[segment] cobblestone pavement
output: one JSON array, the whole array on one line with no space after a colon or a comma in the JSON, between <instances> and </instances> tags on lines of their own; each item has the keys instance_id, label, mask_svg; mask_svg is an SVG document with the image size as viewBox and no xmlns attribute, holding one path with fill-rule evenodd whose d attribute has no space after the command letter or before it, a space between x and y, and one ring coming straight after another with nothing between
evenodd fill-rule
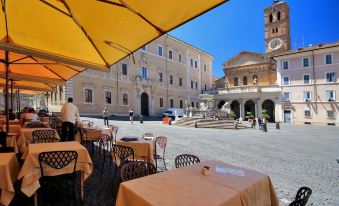
<instances>
[{"instance_id":1,"label":"cobblestone pavement","mask_svg":"<svg viewBox=\"0 0 339 206\"><path fill-rule=\"evenodd\" d=\"M146 121L142 124L135 121L133 126L127 121L117 121L111 120L110 123L119 126L118 138L124 135L140 135L145 132L153 132L155 136L162 135L169 137L168 147L166 150L166 155L167 163L171 169L174 167L174 159L176 155L184 153L189 153L197 155L202 161L212 159L219 160L239 166L252 169L266 174L271 177L281 204L279 205L287 205L286 202L293 199L299 187L304 186L309 187L314 191L309 201L308 205L332 205L339 206L339 165L336 161L336 158L339 154L339 127L333 127L306 125L281 125L281 130L276 130L273 125L269 125L267 134L256 129L228 130L193 128L187 128L175 126L164 125L159 121ZM87 118L83 117L82 119L91 119L98 126L103 126L103 119Z\"/></svg>"}]
</instances>

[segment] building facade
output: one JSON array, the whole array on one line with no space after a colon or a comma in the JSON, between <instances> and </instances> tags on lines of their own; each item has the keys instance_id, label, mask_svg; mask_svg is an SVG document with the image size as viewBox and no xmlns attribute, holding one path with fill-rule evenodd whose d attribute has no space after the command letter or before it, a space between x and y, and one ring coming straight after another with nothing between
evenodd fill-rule
<instances>
[{"instance_id":1,"label":"building facade","mask_svg":"<svg viewBox=\"0 0 339 206\"><path fill-rule=\"evenodd\" d=\"M311 46L291 52L287 52L279 55L273 58L277 61L277 70L278 82L282 89L282 107L279 113L280 118L286 123L305 124L322 124L339 125L339 102L336 96L339 91L339 84L338 80L339 70L339 42L331 44L322 44L315 46Z\"/></svg>"},{"instance_id":2,"label":"building facade","mask_svg":"<svg viewBox=\"0 0 339 206\"><path fill-rule=\"evenodd\" d=\"M197 48L185 43L170 35L164 35L115 64L110 68L110 72L106 73L92 70L87 70L81 73L67 82L65 87L60 87L54 92L64 94L63 98L72 97L80 112L84 114L100 114L105 106L111 114L122 115L126 115L130 106L133 109L135 114L150 115L159 115L169 107L176 108L184 108L186 102L197 108L198 104L198 97L202 90L210 90L212 87L212 65L213 57ZM61 102L58 94L50 94L53 99L49 99L50 104L49 107L51 111L60 111Z\"/></svg>"}]
</instances>

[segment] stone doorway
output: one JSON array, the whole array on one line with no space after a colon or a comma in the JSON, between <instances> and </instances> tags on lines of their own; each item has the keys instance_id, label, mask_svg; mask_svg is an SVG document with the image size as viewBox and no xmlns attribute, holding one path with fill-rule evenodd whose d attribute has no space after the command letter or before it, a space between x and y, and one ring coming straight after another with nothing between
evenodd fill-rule
<instances>
[{"instance_id":1,"label":"stone doorway","mask_svg":"<svg viewBox=\"0 0 339 206\"><path fill-rule=\"evenodd\" d=\"M262 109L267 111L267 114L271 117L267 120L270 122L275 122L275 106L273 101L269 99L265 100L262 104Z\"/></svg>"},{"instance_id":2,"label":"stone doorway","mask_svg":"<svg viewBox=\"0 0 339 206\"><path fill-rule=\"evenodd\" d=\"M149 101L147 93L142 93L141 96L141 115L145 116L149 116Z\"/></svg>"},{"instance_id":3,"label":"stone doorway","mask_svg":"<svg viewBox=\"0 0 339 206\"><path fill-rule=\"evenodd\" d=\"M244 112L245 118L245 120L248 120L248 118L246 118L247 114L247 112L251 112L255 117L256 115L255 106L255 102L253 100L249 100L245 102L244 108L245 114Z\"/></svg>"}]
</instances>

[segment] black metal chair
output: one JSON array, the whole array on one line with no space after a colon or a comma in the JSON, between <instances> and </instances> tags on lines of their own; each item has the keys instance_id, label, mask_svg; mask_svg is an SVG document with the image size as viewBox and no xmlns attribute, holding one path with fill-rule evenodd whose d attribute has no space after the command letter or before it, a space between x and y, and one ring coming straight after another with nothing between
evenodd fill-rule
<instances>
[{"instance_id":1,"label":"black metal chair","mask_svg":"<svg viewBox=\"0 0 339 206\"><path fill-rule=\"evenodd\" d=\"M167 171L165 160L165 151L167 144L167 137L161 136L157 136L159 137L156 137L154 142L155 154L154 153L155 161L155 165L157 169L158 167L157 160L160 159L158 160L162 159L163 160L163 164L166 171ZM157 154L158 149L157 148L164 150L162 152L162 156Z\"/></svg>"},{"instance_id":2,"label":"black metal chair","mask_svg":"<svg viewBox=\"0 0 339 206\"><path fill-rule=\"evenodd\" d=\"M121 168L121 178L123 182L126 181L135 179L150 175L155 174L156 174L157 170L157 169L154 164L143 161L133 161L135 162L131 162L124 164Z\"/></svg>"},{"instance_id":3,"label":"black metal chair","mask_svg":"<svg viewBox=\"0 0 339 206\"><path fill-rule=\"evenodd\" d=\"M55 138L55 130L51 129L45 129L41 130L36 130L32 132L32 135L33 139L32 143L46 143L59 142L59 139Z\"/></svg>"},{"instance_id":4,"label":"black metal chair","mask_svg":"<svg viewBox=\"0 0 339 206\"><path fill-rule=\"evenodd\" d=\"M134 160L134 150L130 147L114 144L112 146L112 156L114 159L116 166L115 164L114 172L113 174L115 175L117 170L123 166L124 164Z\"/></svg>"},{"instance_id":5,"label":"black metal chair","mask_svg":"<svg viewBox=\"0 0 339 206\"><path fill-rule=\"evenodd\" d=\"M38 121L33 121L26 123L26 127L29 128L46 128L46 127L42 122Z\"/></svg>"},{"instance_id":6,"label":"black metal chair","mask_svg":"<svg viewBox=\"0 0 339 206\"><path fill-rule=\"evenodd\" d=\"M106 157L108 157L110 160L110 167L111 169L112 158L112 154L113 144L112 137L106 134L101 134L99 139L99 143L100 149L102 152L102 163L101 176L103 175L103 171ZM106 155L106 153L107 151L108 155Z\"/></svg>"},{"instance_id":7,"label":"black metal chair","mask_svg":"<svg viewBox=\"0 0 339 206\"><path fill-rule=\"evenodd\" d=\"M196 156L188 154L181 154L183 155L178 155L175 159L175 167L177 168L189 166L197 163L200 163L200 159Z\"/></svg>"},{"instance_id":8,"label":"black metal chair","mask_svg":"<svg viewBox=\"0 0 339 206\"><path fill-rule=\"evenodd\" d=\"M306 187L300 187L296 195L295 199L291 204L290 202L289 206L305 206L308 201L308 200L312 193L312 190L310 188Z\"/></svg>"},{"instance_id":9,"label":"black metal chair","mask_svg":"<svg viewBox=\"0 0 339 206\"><path fill-rule=\"evenodd\" d=\"M78 157L78 155L76 151L53 151L51 152L43 152L39 154L39 162L41 173L41 178L40 180L42 187L41 186L42 193L44 189L47 189L43 187L48 183L48 179L62 176L63 175L53 176L46 176L47 170L52 168L55 169L61 169L69 165L73 162L74 162L73 171L67 174L72 174L73 194L75 199L77 199L76 180L76 168ZM59 183L60 179L58 179Z\"/></svg>"}]
</instances>

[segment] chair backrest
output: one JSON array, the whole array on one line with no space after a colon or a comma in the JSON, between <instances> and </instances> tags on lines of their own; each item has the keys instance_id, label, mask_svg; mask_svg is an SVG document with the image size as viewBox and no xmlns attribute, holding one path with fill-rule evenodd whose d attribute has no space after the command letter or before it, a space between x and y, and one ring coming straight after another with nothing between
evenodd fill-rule
<instances>
[{"instance_id":1,"label":"chair backrest","mask_svg":"<svg viewBox=\"0 0 339 206\"><path fill-rule=\"evenodd\" d=\"M149 175L156 174L157 171L155 166L154 165L154 164L143 161L133 161L135 162L130 162L123 165L121 169L121 177L122 181L126 181L130 180L135 179Z\"/></svg>"},{"instance_id":2,"label":"chair backrest","mask_svg":"<svg viewBox=\"0 0 339 206\"><path fill-rule=\"evenodd\" d=\"M29 128L46 128L46 127L42 122L38 121L33 121L26 123L26 127Z\"/></svg>"},{"instance_id":3,"label":"chair backrest","mask_svg":"<svg viewBox=\"0 0 339 206\"><path fill-rule=\"evenodd\" d=\"M175 167L178 168L192 165L196 163L200 163L200 159L196 156L188 154L181 154L183 155L178 155L175 159Z\"/></svg>"},{"instance_id":4,"label":"chair backrest","mask_svg":"<svg viewBox=\"0 0 339 206\"><path fill-rule=\"evenodd\" d=\"M0 132L0 145L1 143L2 147L6 147L7 145L7 133L5 132Z\"/></svg>"},{"instance_id":5,"label":"chair backrest","mask_svg":"<svg viewBox=\"0 0 339 206\"><path fill-rule=\"evenodd\" d=\"M155 142L156 146L158 146L163 149L166 148L167 142L167 137L163 136L159 136L155 138Z\"/></svg>"},{"instance_id":6,"label":"chair backrest","mask_svg":"<svg viewBox=\"0 0 339 206\"><path fill-rule=\"evenodd\" d=\"M293 201L290 205L293 203L293 205L301 206L305 206L308 200L312 193L312 190L310 188L306 187L301 187L297 192L295 199L295 201Z\"/></svg>"},{"instance_id":7,"label":"chair backrest","mask_svg":"<svg viewBox=\"0 0 339 206\"><path fill-rule=\"evenodd\" d=\"M43 152L39 154L39 161L41 172L41 176L44 176L44 168L42 164L43 163L50 167L54 168L55 169L61 169L65 167L74 161L73 173L75 172L77 161L78 155L76 151L53 151L51 152Z\"/></svg>"},{"instance_id":8,"label":"chair backrest","mask_svg":"<svg viewBox=\"0 0 339 206\"><path fill-rule=\"evenodd\" d=\"M112 154L114 158L118 158L117 157L121 160L125 160L130 159L134 160L134 150L130 147L119 145L113 144L112 150Z\"/></svg>"},{"instance_id":9,"label":"chair backrest","mask_svg":"<svg viewBox=\"0 0 339 206\"><path fill-rule=\"evenodd\" d=\"M45 129L41 130L36 130L32 132L33 142L34 143L44 143L55 142L59 142L59 139L55 138L55 130L51 129Z\"/></svg>"},{"instance_id":10,"label":"chair backrest","mask_svg":"<svg viewBox=\"0 0 339 206\"><path fill-rule=\"evenodd\" d=\"M154 137L154 134L150 132L147 132L142 135L145 137Z\"/></svg>"}]
</instances>

